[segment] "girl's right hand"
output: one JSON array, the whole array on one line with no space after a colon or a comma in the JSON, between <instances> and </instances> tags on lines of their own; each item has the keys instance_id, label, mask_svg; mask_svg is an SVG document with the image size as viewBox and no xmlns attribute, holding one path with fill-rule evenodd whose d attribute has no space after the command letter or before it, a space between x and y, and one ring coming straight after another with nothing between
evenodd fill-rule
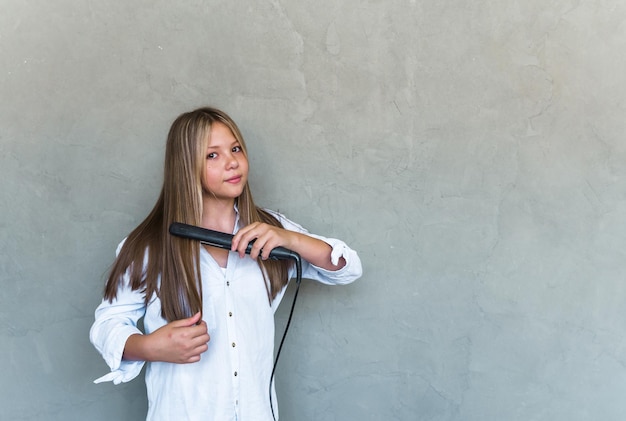
<instances>
[{"instance_id":1,"label":"girl's right hand","mask_svg":"<svg viewBox=\"0 0 626 421\"><path fill-rule=\"evenodd\" d=\"M208 343L210 339L205 321L201 320L201 313L199 312L192 317L171 322L167 324L148 335L133 335L128 338L124 351L124 359L131 360L156 361L184 364L198 362L202 355L208 348Z\"/></svg>"}]
</instances>

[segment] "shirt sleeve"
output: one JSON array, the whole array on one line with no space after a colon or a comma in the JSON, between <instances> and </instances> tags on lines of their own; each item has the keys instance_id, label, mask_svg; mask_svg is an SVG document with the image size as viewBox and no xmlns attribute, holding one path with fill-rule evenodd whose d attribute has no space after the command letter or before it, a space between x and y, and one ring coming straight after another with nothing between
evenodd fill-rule
<instances>
[{"instance_id":1,"label":"shirt sleeve","mask_svg":"<svg viewBox=\"0 0 626 421\"><path fill-rule=\"evenodd\" d=\"M351 283L362 276L362 265L358 254L345 243L339 239L329 238L313 234L307 233L307 235L325 242L331 246L331 261L334 265L338 264L340 258L343 257L346 262L345 266L336 271L329 270L312 265L307 262L303 262L303 278L314 279L322 283L333 285L343 285Z\"/></svg>"},{"instance_id":2,"label":"shirt sleeve","mask_svg":"<svg viewBox=\"0 0 626 421\"><path fill-rule=\"evenodd\" d=\"M128 337L134 334L144 334L137 326L137 322L145 313L144 294L139 291L132 291L125 278L124 283L118 288L117 297L111 302L105 298L95 311L95 321L90 330L90 340L110 368L111 372L95 380L94 384L106 381L111 381L115 384L129 381L138 376L145 362L141 361L127 361L122 359L124 348Z\"/></svg>"},{"instance_id":3,"label":"shirt sleeve","mask_svg":"<svg viewBox=\"0 0 626 421\"><path fill-rule=\"evenodd\" d=\"M341 240L322 236L309 233L304 227L290 220L278 213L274 213L285 229L298 232L323 241L330 245L331 249L331 262L336 265L341 257L345 258L346 263L341 269L334 271L321 268L304 261L302 263L302 277L305 278L315 280L328 285L344 285L352 282L362 276L362 268L361 261L357 253Z\"/></svg>"}]
</instances>

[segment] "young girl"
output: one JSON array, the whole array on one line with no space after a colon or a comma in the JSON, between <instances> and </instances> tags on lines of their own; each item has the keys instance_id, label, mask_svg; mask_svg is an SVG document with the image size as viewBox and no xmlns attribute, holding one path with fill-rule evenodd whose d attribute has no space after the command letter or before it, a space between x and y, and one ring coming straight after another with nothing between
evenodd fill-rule
<instances>
[{"instance_id":1,"label":"young girl","mask_svg":"<svg viewBox=\"0 0 626 421\"><path fill-rule=\"evenodd\" d=\"M277 412L274 387L269 394L274 352L274 315L294 270L292 261L267 259L271 250L279 245L299 253L303 260L303 277L327 284L348 284L361 276L361 263L356 253L340 240L309 234L305 229L277 213L255 206L249 187L247 150L240 131L229 116L215 108L201 108L178 117L171 126L166 145L163 187L154 208L142 223L118 246L117 256L106 284L103 301L96 310L89 337L112 371L96 381L127 382L136 377L147 361L145 378L148 398L148 420L206 420L271 421ZM203 245L196 241L172 236L167 230L174 221L234 234L231 251ZM244 253L252 239L254 243L250 255ZM143 316L144 331L138 330L137 323Z\"/></svg>"}]
</instances>

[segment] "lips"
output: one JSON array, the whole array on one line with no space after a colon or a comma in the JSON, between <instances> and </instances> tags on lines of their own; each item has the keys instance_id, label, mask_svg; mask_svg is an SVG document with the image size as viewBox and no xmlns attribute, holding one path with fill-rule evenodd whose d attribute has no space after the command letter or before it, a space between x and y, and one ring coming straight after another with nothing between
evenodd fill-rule
<instances>
[{"instance_id":1,"label":"lips","mask_svg":"<svg viewBox=\"0 0 626 421\"><path fill-rule=\"evenodd\" d=\"M229 178L230 179L225 180L225 182L233 184L236 184L240 182L242 178L242 176L240 175Z\"/></svg>"}]
</instances>

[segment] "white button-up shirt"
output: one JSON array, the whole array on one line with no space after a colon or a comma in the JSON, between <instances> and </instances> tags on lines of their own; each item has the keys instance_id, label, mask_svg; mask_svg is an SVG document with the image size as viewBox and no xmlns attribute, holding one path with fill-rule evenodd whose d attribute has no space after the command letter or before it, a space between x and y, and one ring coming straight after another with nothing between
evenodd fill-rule
<instances>
[{"instance_id":1,"label":"white button-up shirt","mask_svg":"<svg viewBox=\"0 0 626 421\"><path fill-rule=\"evenodd\" d=\"M203 296L203 319L207 323L210 339L208 349L197 363L179 364L160 362L147 363L145 378L149 405L147 420L208 420L269 421L273 420L269 396L270 383L274 351L274 313L280 303L286 287L280 292L270 306L264 280L258 264L247 255L243 258L230 251L225 270L219 266L208 252L201 246L200 256ZM137 321L144 316L144 332L148 334L167 324L161 316L160 300L155 296L144 306L144 293L133 291L126 285L118 290L117 298L110 304L106 299L98 306L90 333L91 340L112 371L95 382L112 381L116 384L134 379L143 367L144 361L125 361L122 357L126 341L131 334L143 333L137 328ZM332 248L331 258L335 264L342 256L347 264L338 271L328 271L303 262L303 278L313 279L326 284L347 284L361 276L362 270L359 256L342 241L310 234L303 228L276 213L284 228L309 235L327 242ZM272 401L277 419L276 395L272 385Z\"/></svg>"}]
</instances>

